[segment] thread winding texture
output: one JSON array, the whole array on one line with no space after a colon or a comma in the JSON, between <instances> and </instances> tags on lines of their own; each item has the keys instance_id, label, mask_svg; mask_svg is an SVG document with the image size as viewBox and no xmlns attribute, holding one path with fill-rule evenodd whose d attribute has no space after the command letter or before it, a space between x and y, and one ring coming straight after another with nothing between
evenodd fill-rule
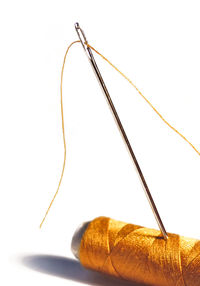
<instances>
[{"instance_id":1,"label":"thread winding texture","mask_svg":"<svg viewBox=\"0 0 200 286\"><path fill-rule=\"evenodd\" d=\"M84 267L108 274L114 276L146 285L159 286L200 286L200 240L183 237L175 234L169 234L167 242L163 239L160 231L122 222L105 217L100 217L93 220L88 226L82 238L80 248L80 262Z\"/></svg>"}]
</instances>

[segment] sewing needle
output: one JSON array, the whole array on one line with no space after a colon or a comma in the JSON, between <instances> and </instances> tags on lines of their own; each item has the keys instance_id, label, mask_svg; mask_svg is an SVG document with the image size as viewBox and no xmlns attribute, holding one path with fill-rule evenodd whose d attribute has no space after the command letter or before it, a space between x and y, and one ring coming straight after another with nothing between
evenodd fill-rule
<instances>
[{"instance_id":1,"label":"sewing needle","mask_svg":"<svg viewBox=\"0 0 200 286\"><path fill-rule=\"evenodd\" d=\"M118 127L127 146L129 151L132 158L138 174L141 180L141 182L148 200L158 225L161 231L164 238L164 239L168 239L167 233L164 226L152 196L141 169L134 153L130 143L123 126L111 98L104 81L97 65L95 60L91 49L88 45L88 43L85 35L82 29L80 28L79 23L75 23L75 28L81 43L92 67L95 74L99 82L105 96L111 109L115 119Z\"/></svg>"}]
</instances>

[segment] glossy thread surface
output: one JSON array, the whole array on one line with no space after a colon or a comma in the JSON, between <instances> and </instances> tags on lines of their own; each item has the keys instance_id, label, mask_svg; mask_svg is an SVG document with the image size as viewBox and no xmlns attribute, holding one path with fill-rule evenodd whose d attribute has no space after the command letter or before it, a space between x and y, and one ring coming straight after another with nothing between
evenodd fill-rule
<instances>
[{"instance_id":1,"label":"glossy thread surface","mask_svg":"<svg viewBox=\"0 0 200 286\"><path fill-rule=\"evenodd\" d=\"M146 285L161 286L200 286L200 241L198 240L187 238L174 234L170 234L167 241L163 239L160 231L118 221L104 217L100 217L90 222L81 240L80 253L80 262L85 267L114 276Z\"/></svg>"}]
</instances>

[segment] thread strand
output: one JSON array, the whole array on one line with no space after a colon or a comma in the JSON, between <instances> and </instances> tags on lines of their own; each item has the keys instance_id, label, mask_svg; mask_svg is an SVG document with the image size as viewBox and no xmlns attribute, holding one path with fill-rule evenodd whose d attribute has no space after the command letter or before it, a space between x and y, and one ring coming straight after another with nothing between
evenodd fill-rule
<instances>
[{"instance_id":1,"label":"thread strand","mask_svg":"<svg viewBox=\"0 0 200 286\"><path fill-rule=\"evenodd\" d=\"M68 47L64 56L61 73L60 90L60 96L61 110L62 128L63 139L64 149L64 157L62 170L60 178L57 189L53 197L42 221L40 225L40 229L41 228L48 214L55 199L59 191L60 187L63 177L65 168L66 160L66 140L65 133L64 120L63 103L63 93L62 95L63 79L64 69L67 55L69 51L69 50L75 43L79 43L81 41L73 41Z\"/></svg>"},{"instance_id":2,"label":"thread strand","mask_svg":"<svg viewBox=\"0 0 200 286\"><path fill-rule=\"evenodd\" d=\"M140 95L148 104L161 119L165 124L175 132L193 148L198 155L200 155L200 151L198 151L198 150L185 136L169 123L160 113L153 105L142 93L130 79L122 72L113 64L104 56L93 47L91 45L87 44L88 46L89 47L102 58L112 67L119 73L133 86Z\"/></svg>"}]
</instances>

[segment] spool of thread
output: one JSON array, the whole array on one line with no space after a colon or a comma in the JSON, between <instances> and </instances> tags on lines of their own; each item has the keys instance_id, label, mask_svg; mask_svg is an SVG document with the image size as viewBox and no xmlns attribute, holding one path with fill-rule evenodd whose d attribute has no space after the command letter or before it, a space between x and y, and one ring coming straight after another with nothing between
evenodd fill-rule
<instances>
[{"instance_id":1,"label":"spool of thread","mask_svg":"<svg viewBox=\"0 0 200 286\"><path fill-rule=\"evenodd\" d=\"M84 267L120 278L150 286L200 286L200 240L183 237L175 234L168 234L168 240L163 239L160 231L118 221L105 217L99 217L90 222L84 223L78 228L73 237L72 242L72 251L76 257Z\"/></svg>"}]
</instances>

